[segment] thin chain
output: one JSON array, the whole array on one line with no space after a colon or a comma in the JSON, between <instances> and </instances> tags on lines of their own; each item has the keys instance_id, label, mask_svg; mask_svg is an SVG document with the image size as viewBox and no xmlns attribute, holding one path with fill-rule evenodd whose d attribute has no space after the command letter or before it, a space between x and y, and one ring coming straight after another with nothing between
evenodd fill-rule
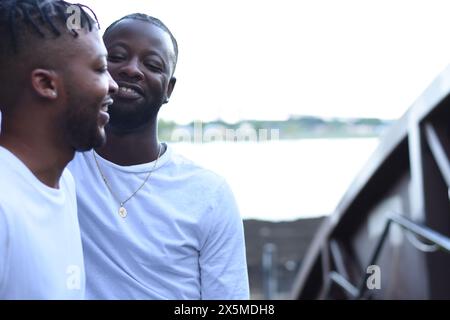
<instances>
[{"instance_id":1,"label":"thin chain","mask_svg":"<svg viewBox=\"0 0 450 320\"><path fill-rule=\"evenodd\" d=\"M143 182L136 191L133 192L126 200L122 201L120 199L112 189L110 185L102 171L100 167L94 150L93 151L94 160L95 160L98 170L102 177L102 178L110 192L113 196L119 203L121 207L123 207L125 203L129 201L146 183L155 169L159 159L161 155L162 147L160 143L159 145L159 150L157 159L156 159L152 169L148 174Z\"/></svg>"}]
</instances>

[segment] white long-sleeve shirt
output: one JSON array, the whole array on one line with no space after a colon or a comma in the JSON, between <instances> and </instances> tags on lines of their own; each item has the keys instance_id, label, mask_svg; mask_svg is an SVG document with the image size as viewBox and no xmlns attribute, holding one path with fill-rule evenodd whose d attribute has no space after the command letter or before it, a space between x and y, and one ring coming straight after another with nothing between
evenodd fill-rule
<instances>
[{"instance_id":1,"label":"white long-sleeve shirt","mask_svg":"<svg viewBox=\"0 0 450 320\"><path fill-rule=\"evenodd\" d=\"M80 224L85 255L87 282L87 298L92 299L249 299L247 270L242 220L232 193L227 183L217 175L172 152L169 145L145 185L124 205L129 215L124 219L118 214L119 203L107 188L97 167L92 152L79 153L69 166L76 181ZM119 166L96 155L99 165L114 193L122 202L140 187L155 162L131 166Z\"/></svg>"}]
</instances>

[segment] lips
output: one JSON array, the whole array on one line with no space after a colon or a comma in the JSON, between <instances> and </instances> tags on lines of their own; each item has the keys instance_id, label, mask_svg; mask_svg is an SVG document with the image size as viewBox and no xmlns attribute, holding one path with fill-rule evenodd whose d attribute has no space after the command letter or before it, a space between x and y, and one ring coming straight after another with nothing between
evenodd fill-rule
<instances>
[{"instance_id":1,"label":"lips","mask_svg":"<svg viewBox=\"0 0 450 320\"><path fill-rule=\"evenodd\" d=\"M102 105L100 110L103 112L108 112L109 106L113 104L113 99L109 98L108 97Z\"/></svg>"},{"instance_id":2,"label":"lips","mask_svg":"<svg viewBox=\"0 0 450 320\"><path fill-rule=\"evenodd\" d=\"M111 98L107 98L101 106L99 114L99 118L100 124L101 126L105 126L109 121L110 116L109 115L108 113L109 105L113 104L113 100Z\"/></svg>"},{"instance_id":3,"label":"lips","mask_svg":"<svg viewBox=\"0 0 450 320\"><path fill-rule=\"evenodd\" d=\"M115 98L129 99L132 100L138 99L143 97L144 96L144 92L142 88L140 86L133 84L121 82L117 82L119 87L118 91L115 96Z\"/></svg>"}]
</instances>

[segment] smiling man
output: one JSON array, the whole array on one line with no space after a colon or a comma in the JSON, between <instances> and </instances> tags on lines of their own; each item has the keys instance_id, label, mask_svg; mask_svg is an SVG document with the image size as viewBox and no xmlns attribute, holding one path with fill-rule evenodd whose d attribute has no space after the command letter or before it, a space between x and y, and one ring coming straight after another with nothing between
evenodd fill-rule
<instances>
[{"instance_id":1,"label":"smiling man","mask_svg":"<svg viewBox=\"0 0 450 320\"><path fill-rule=\"evenodd\" d=\"M0 140L0 299L84 299L85 278L81 239L78 222L74 181L66 166L73 158L76 151L88 150L102 145L105 141L104 127L108 120L107 108L112 101L109 95L118 89L107 70L106 50L99 35L97 21L89 16L82 5L75 6L63 1L39 0L0 0L0 37L2 41L0 49L0 102L2 117ZM77 7L80 13L80 29L67 29L68 9Z\"/></svg>"},{"instance_id":2,"label":"smiling man","mask_svg":"<svg viewBox=\"0 0 450 320\"><path fill-rule=\"evenodd\" d=\"M109 110L111 118L107 128L107 144L91 152L79 153L70 165L78 186L77 193L87 276L87 297L93 299L248 299L249 295L243 228L242 222L232 192L223 178L174 153L169 145L158 141L157 132L157 115L162 105L168 102L175 85L174 73L178 55L178 47L175 39L167 27L159 20L143 14L134 14L125 17L114 23L105 31L104 40L108 51L109 71L120 87Z\"/></svg>"}]
</instances>

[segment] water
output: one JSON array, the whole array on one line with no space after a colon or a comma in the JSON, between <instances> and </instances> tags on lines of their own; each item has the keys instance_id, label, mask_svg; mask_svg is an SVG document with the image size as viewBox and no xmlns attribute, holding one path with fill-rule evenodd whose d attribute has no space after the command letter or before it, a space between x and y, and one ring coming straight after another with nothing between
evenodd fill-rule
<instances>
[{"instance_id":1,"label":"water","mask_svg":"<svg viewBox=\"0 0 450 320\"><path fill-rule=\"evenodd\" d=\"M379 142L377 138L360 139L314 139L270 141L262 143L250 142L215 142L202 144L180 143L171 144L175 150L201 165L214 171L225 177L232 188L244 219L258 219L272 221L287 221L302 218L327 215L332 213L342 196L375 149Z\"/></svg>"},{"instance_id":2,"label":"water","mask_svg":"<svg viewBox=\"0 0 450 320\"><path fill-rule=\"evenodd\" d=\"M376 137L366 139L324 139L272 141L263 143L242 142L238 143L217 142L201 144L178 143L173 144L174 149L188 158L224 176L232 188L244 219L252 218L273 221L287 221L301 218L328 215L332 212L356 175L361 169L377 146L379 141Z\"/></svg>"}]
</instances>

